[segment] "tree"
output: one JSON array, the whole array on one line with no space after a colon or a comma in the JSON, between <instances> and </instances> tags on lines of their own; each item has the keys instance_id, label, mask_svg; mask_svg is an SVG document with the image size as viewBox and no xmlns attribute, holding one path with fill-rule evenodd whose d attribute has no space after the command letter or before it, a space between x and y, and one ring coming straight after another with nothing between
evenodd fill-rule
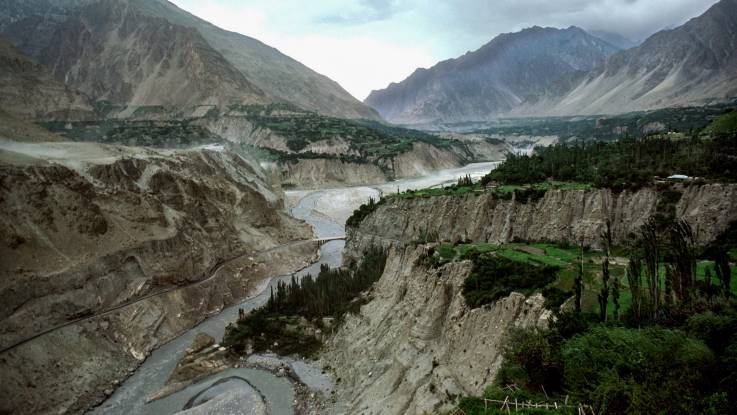
<instances>
[{"instance_id":1,"label":"tree","mask_svg":"<svg viewBox=\"0 0 737 415\"><path fill-rule=\"evenodd\" d=\"M727 253L722 250L717 255L715 262L715 268L717 277L721 283L723 295L728 298L731 296L731 270L729 264L729 259Z\"/></svg>"},{"instance_id":2,"label":"tree","mask_svg":"<svg viewBox=\"0 0 737 415\"><path fill-rule=\"evenodd\" d=\"M613 282L612 292L612 296L614 307L614 319L619 321L620 311L620 291L621 285L619 277L616 277Z\"/></svg>"},{"instance_id":3,"label":"tree","mask_svg":"<svg viewBox=\"0 0 737 415\"><path fill-rule=\"evenodd\" d=\"M639 326L643 323L644 306L643 302L642 281L641 271L642 267L640 258L636 256L629 257L629 263L625 272L625 275L628 281L632 298L631 303L630 312L635 324Z\"/></svg>"},{"instance_id":4,"label":"tree","mask_svg":"<svg viewBox=\"0 0 737 415\"><path fill-rule=\"evenodd\" d=\"M659 274L660 256L660 242L657 231L657 223L651 218L640 228L640 242L644 252L645 270L646 278L648 283L651 317L655 319L660 310L661 290Z\"/></svg>"},{"instance_id":5,"label":"tree","mask_svg":"<svg viewBox=\"0 0 737 415\"><path fill-rule=\"evenodd\" d=\"M599 317L601 321L606 321L607 317L607 310L609 294L609 281L610 277L609 262L612 240L611 223L607 219L605 230L602 233L601 238L604 246L605 254L602 264L602 288L598 296L599 306Z\"/></svg>"}]
</instances>

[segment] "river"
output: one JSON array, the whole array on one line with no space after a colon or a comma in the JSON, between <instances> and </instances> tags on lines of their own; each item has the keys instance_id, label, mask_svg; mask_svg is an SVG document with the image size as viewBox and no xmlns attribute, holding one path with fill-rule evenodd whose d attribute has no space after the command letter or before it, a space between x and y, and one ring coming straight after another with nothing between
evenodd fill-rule
<instances>
[{"instance_id":1,"label":"river","mask_svg":"<svg viewBox=\"0 0 737 415\"><path fill-rule=\"evenodd\" d=\"M218 394L232 392L234 388L251 388L263 398L271 415L291 415L294 392L292 385L287 378L276 376L269 371L253 369L230 369L207 378L179 392L157 401L146 403L148 397L156 393L161 389L197 333L203 332L221 340L226 326L237 319L239 309L251 310L265 304L269 296L269 286L291 279L291 275L273 277L260 293L238 304L225 309L154 351L134 373L100 406L93 410L91 414L145 414L168 415L183 410L189 401L205 396L212 397ZM497 163L476 163L461 168L440 171L424 177L396 181L374 186L364 186L317 190L290 191L285 194L293 216L304 220L313 227L316 237L323 238L343 235L345 221L355 209L371 197L376 198L381 194L436 186L454 182L460 177L467 175L477 178L494 168ZM319 260L296 274L298 278L308 274L316 274L323 263L334 268L341 264L344 241L331 241L321 247ZM320 370L303 361L285 360L308 386L325 392L327 380L320 377Z\"/></svg>"}]
</instances>

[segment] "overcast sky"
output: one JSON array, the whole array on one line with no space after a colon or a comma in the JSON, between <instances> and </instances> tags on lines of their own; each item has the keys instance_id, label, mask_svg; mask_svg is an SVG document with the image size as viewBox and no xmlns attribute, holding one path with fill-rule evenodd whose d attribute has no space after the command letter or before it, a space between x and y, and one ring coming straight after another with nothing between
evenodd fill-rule
<instances>
[{"instance_id":1,"label":"overcast sky","mask_svg":"<svg viewBox=\"0 0 737 415\"><path fill-rule=\"evenodd\" d=\"M578 26L588 30L599 30L617 33L633 40L640 40L663 28L677 26L707 10L717 0L171 0L180 7L225 29L251 36L264 42L338 82L357 98L363 100L371 90L384 88L391 82L402 81L418 67L429 67L441 60L456 57L481 46L500 33L517 31L534 25L559 27Z\"/></svg>"}]
</instances>

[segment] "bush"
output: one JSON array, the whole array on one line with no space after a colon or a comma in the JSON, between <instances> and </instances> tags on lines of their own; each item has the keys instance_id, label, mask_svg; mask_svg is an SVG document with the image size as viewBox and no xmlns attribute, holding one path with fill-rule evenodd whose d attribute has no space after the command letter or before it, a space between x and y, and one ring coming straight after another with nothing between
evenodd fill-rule
<instances>
[{"instance_id":1,"label":"bush","mask_svg":"<svg viewBox=\"0 0 737 415\"><path fill-rule=\"evenodd\" d=\"M564 364L564 377L566 386L575 398L592 403L601 413L662 413L663 408L669 408L668 413L695 413L702 399L700 388L705 383L703 377L713 361L713 355L706 345L700 341L686 336L683 332L656 328L642 330L619 328L597 327L564 343L561 351Z\"/></svg>"},{"instance_id":2,"label":"bush","mask_svg":"<svg viewBox=\"0 0 737 415\"><path fill-rule=\"evenodd\" d=\"M463 283L463 294L468 305L473 308L494 302L498 299L507 296L514 291L528 295L536 290L544 287L555 280L558 268L551 266L539 266L524 262L520 262L497 256L493 253L479 254L475 252L468 254L474 263L473 270Z\"/></svg>"},{"instance_id":3,"label":"bush","mask_svg":"<svg viewBox=\"0 0 737 415\"><path fill-rule=\"evenodd\" d=\"M497 384L504 386L513 384L531 391L540 391L544 390L548 393L554 393L560 391L562 386L560 381L563 371L562 361L555 339L550 331L534 329L518 329L510 332L505 342L504 356L505 360L500 371L497 376Z\"/></svg>"}]
</instances>

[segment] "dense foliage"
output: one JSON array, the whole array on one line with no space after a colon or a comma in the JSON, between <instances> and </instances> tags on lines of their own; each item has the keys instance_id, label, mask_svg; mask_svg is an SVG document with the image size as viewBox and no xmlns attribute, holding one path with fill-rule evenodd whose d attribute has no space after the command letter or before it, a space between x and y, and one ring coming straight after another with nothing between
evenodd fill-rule
<instances>
[{"instance_id":1,"label":"dense foliage","mask_svg":"<svg viewBox=\"0 0 737 415\"><path fill-rule=\"evenodd\" d=\"M284 137L288 148L293 152L301 152L312 143L323 140L338 139L344 140L349 144L351 153L357 153L361 159L370 161L387 160L412 149L412 142L423 142L439 148L447 148L451 146L451 141L421 131L392 126L369 120L353 120L331 117L304 110L289 104L273 104L268 106L246 105L235 105L230 107L229 116L243 116L253 123L256 128L267 129Z\"/></svg>"},{"instance_id":2,"label":"dense foliage","mask_svg":"<svg viewBox=\"0 0 737 415\"><path fill-rule=\"evenodd\" d=\"M370 214L374 212L379 206L385 202L385 198L381 198L377 201L373 198L369 198L369 201L366 203L361 205L358 209L354 210L353 214L347 219L346 223L346 227L358 227L363 220Z\"/></svg>"},{"instance_id":3,"label":"dense foliage","mask_svg":"<svg viewBox=\"0 0 737 415\"><path fill-rule=\"evenodd\" d=\"M577 182L589 182L596 186L618 189L643 186L652 183L656 176L665 177L678 174L730 182L737 180L737 138L733 136L722 136L711 139L693 138L679 140L657 138L625 139L612 143L598 142L570 145L562 144L536 149L536 154L530 156L510 154L505 162L482 179L483 184L495 181L507 184L522 184L543 182L549 179Z\"/></svg>"},{"instance_id":4,"label":"dense foliage","mask_svg":"<svg viewBox=\"0 0 737 415\"><path fill-rule=\"evenodd\" d=\"M495 136L558 136L562 142L571 142L577 140L587 140L610 141L631 137L635 137L672 132L688 135L693 132L697 132L708 126L712 120L717 119L734 106L735 102L707 106L665 108L647 112L637 112L611 116L567 117L504 119L496 121L497 125L475 131L478 134L485 134Z\"/></svg>"},{"instance_id":5,"label":"dense foliage","mask_svg":"<svg viewBox=\"0 0 737 415\"><path fill-rule=\"evenodd\" d=\"M278 282L276 291L272 290L270 298L265 306L239 318L235 325L228 325L222 344L239 354L245 353L250 345L253 352L261 352L270 350L282 355L298 354L308 356L313 354L321 347L321 342L315 334L317 330L326 329L323 319L339 320L347 312L355 311L362 303L358 295L369 288L382 275L386 261L386 253L380 249L373 249L364 255L359 265L353 265L348 268L331 269L323 265L317 277L307 275L298 282L294 277L290 283Z\"/></svg>"},{"instance_id":6,"label":"dense foliage","mask_svg":"<svg viewBox=\"0 0 737 415\"><path fill-rule=\"evenodd\" d=\"M737 304L732 293L731 267L723 250L713 263L713 268L707 268L702 279L697 278L697 261L702 252L693 242L694 237L687 224L673 220L664 228L651 219L641 229L629 251L631 255L625 278L629 293L628 307L620 315L618 309L613 315L606 306L614 290L601 290L599 297L603 307L598 314L580 310L559 312L549 329L523 329L513 331L508 338L504 353L505 361L486 397L504 395L534 395L538 401L560 400L567 395L572 401L591 405L597 413L609 414L652 413L685 414L727 414L736 412L737 394L734 384L737 379ZM483 401L479 398L470 398L460 403L471 408ZM471 410L468 414L495 414L497 410ZM605 256L602 266L605 274L608 260ZM614 283L618 297L619 284ZM730 235L719 239L730 240Z\"/></svg>"},{"instance_id":7,"label":"dense foliage","mask_svg":"<svg viewBox=\"0 0 737 415\"><path fill-rule=\"evenodd\" d=\"M374 248L363 256L358 266L351 269L332 269L323 264L317 277L307 276L298 282L293 278L290 283L278 282L276 291L272 291L271 296L265 308L269 313L296 315L312 318L330 316L337 317L348 311L354 299L363 291L367 289L382 275L386 260L386 253L380 249Z\"/></svg>"},{"instance_id":8,"label":"dense foliage","mask_svg":"<svg viewBox=\"0 0 737 415\"><path fill-rule=\"evenodd\" d=\"M203 127L188 120L149 121L133 120L102 120L96 121L61 122L57 121L42 123L44 127L74 141L85 141L134 146L142 146L162 148L179 148L212 143L225 142L222 138Z\"/></svg>"},{"instance_id":9,"label":"dense foliage","mask_svg":"<svg viewBox=\"0 0 737 415\"><path fill-rule=\"evenodd\" d=\"M515 261L492 253L480 254L474 252L468 255L474 264L472 271L463 283L463 294L468 305L473 308L494 302L498 299L507 296L514 291L529 294L536 289L540 289L555 280L558 267L546 265L534 265L530 263Z\"/></svg>"}]
</instances>

